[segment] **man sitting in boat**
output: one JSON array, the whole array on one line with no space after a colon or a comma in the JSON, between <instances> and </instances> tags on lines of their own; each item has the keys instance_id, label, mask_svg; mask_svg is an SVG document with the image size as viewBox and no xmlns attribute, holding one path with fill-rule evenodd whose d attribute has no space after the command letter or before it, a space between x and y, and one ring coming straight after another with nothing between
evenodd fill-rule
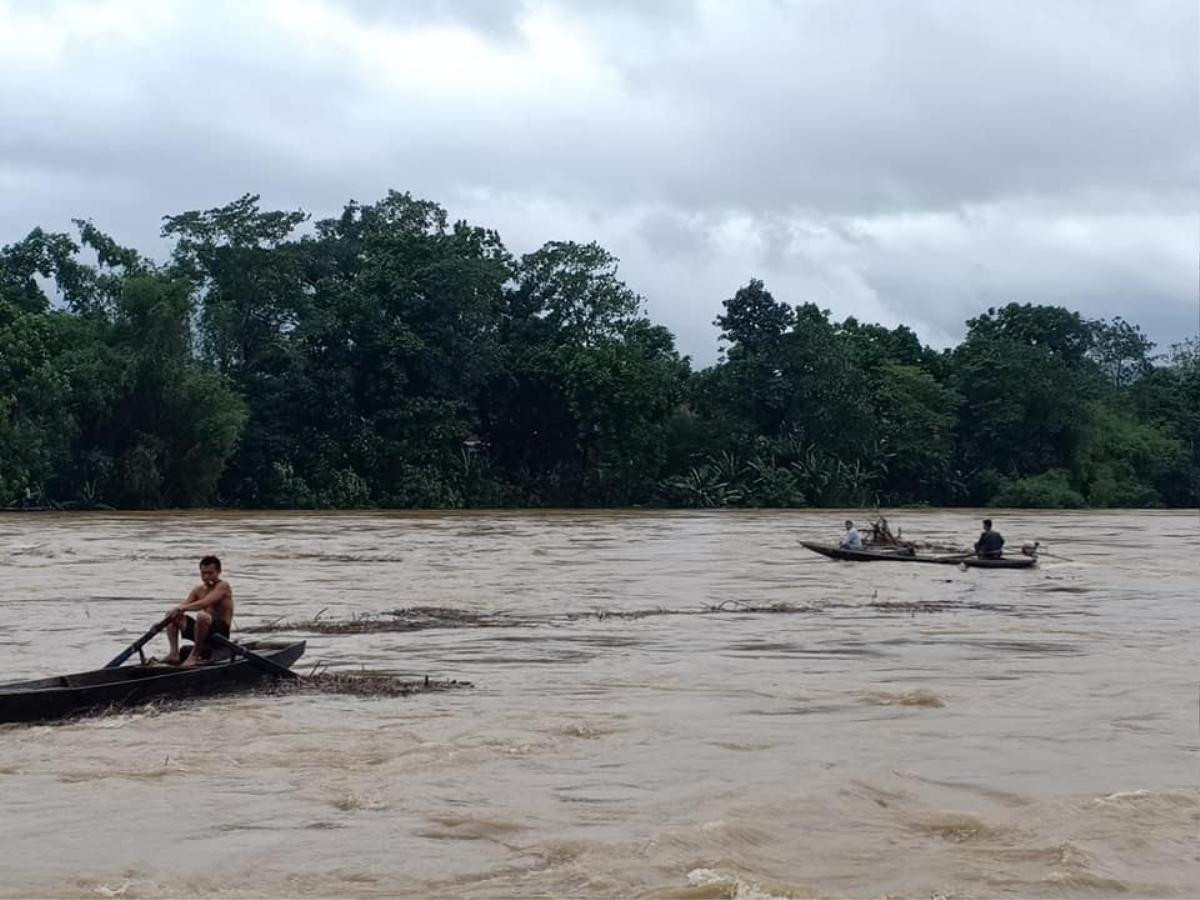
<instances>
[{"instance_id":1,"label":"man sitting in boat","mask_svg":"<svg viewBox=\"0 0 1200 900\"><path fill-rule=\"evenodd\" d=\"M846 520L844 524L846 531L839 543L839 548L853 550L862 550L862 543L860 535L854 524L851 520Z\"/></svg>"},{"instance_id":2,"label":"man sitting in boat","mask_svg":"<svg viewBox=\"0 0 1200 900\"><path fill-rule=\"evenodd\" d=\"M1002 536L992 528L992 519L983 519L983 531L975 544L975 550L979 559L1001 559L1004 540Z\"/></svg>"},{"instance_id":3,"label":"man sitting in boat","mask_svg":"<svg viewBox=\"0 0 1200 900\"><path fill-rule=\"evenodd\" d=\"M229 638L234 608L233 592L228 582L221 578L221 561L212 555L200 559L201 584L193 588L184 602L167 612L174 617L167 627L170 651L164 662L171 664L180 664L179 639L181 631L185 638L193 640L194 647L183 665L187 667L204 664L208 657L207 639L211 632ZM195 618L188 616L187 612L196 612Z\"/></svg>"}]
</instances>

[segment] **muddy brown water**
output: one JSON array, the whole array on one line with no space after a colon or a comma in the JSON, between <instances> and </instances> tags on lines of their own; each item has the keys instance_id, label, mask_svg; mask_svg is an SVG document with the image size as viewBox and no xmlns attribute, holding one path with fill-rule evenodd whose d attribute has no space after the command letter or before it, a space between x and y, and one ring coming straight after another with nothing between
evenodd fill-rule
<instances>
[{"instance_id":1,"label":"muddy brown water","mask_svg":"<svg viewBox=\"0 0 1200 900\"><path fill-rule=\"evenodd\" d=\"M1033 572L834 562L803 551L797 539L835 539L843 512L631 512L378 514L13 514L0 517L0 681L100 667L192 587L198 555L218 552L238 596L236 627L317 615L342 618L418 604L511 615L523 625L378 634L312 635L302 664L472 680L473 690L382 699L333 695L237 695L49 726L0 726L0 896L396 896L915 897L1200 895L1199 520L1198 512L994 513L1009 543L1037 539L1072 561L1047 559ZM975 511L894 511L906 535L959 543L978 534ZM796 613L575 617L586 611L694 610L728 601L798 606ZM941 600L932 613L885 607Z\"/></svg>"}]
</instances>

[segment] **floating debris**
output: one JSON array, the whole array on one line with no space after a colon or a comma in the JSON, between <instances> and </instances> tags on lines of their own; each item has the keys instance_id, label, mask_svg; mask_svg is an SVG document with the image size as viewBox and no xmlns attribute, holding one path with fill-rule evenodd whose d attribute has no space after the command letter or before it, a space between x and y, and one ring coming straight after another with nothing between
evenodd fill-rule
<instances>
[{"instance_id":1,"label":"floating debris","mask_svg":"<svg viewBox=\"0 0 1200 900\"><path fill-rule=\"evenodd\" d=\"M601 621L608 619L638 619L655 616L696 616L720 614L771 613L809 613L819 611L827 606L799 606L784 602L757 604L734 599L729 599L717 604L712 604L697 608L672 609L660 607L650 609L630 610L595 610L584 612L565 613L555 617L548 617L540 621L573 621L592 618ZM510 624L525 624L514 621Z\"/></svg>"},{"instance_id":2,"label":"floating debris","mask_svg":"<svg viewBox=\"0 0 1200 900\"><path fill-rule=\"evenodd\" d=\"M901 528L893 534L886 518L880 517L870 523L870 532L864 535L863 541L865 549L895 548L946 554L961 554L974 552L955 545L924 541L903 540Z\"/></svg>"},{"instance_id":3,"label":"floating debris","mask_svg":"<svg viewBox=\"0 0 1200 900\"><path fill-rule=\"evenodd\" d=\"M902 692L893 692L879 691L866 694L863 698L863 702L873 705L887 706L894 705L931 708L941 708L946 705L944 700L934 692L924 689L915 689Z\"/></svg>"},{"instance_id":4,"label":"floating debris","mask_svg":"<svg viewBox=\"0 0 1200 900\"><path fill-rule=\"evenodd\" d=\"M433 679L427 676L421 679L405 679L387 673L365 670L356 672L319 672L296 679L278 680L263 687L263 692L275 694L314 693L380 697L408 696L413 694L473 688L472 682L454 679Z\"/></svg>"},{"instance_id":5,"label":"floating debris","mask_svg":"<svg viewBox=\"0 0 1200 900\"><path fill-rule=\"evenodd\" d=\"M939 612L955 610L962 608L960 603L953 601L931 600L924 600L920 601L882 601L872 602L866 605L872 608L890 612Z\"/></svg>"},{"instance_id":6,"label":"floating debris","mask_svg":"<svg viewBox=\"0 0 1200 900\"><path fill-rule=\"evenodd\" d=\"M866 606L888 612L897 612L912 613L923 612L928 613L967 610L972 610L998 612L1013 612L1017 607L1007 604L994 604L974 602L966 602L942 600L927 600L925 601L881 601L868 603Z\"/></svg>"},{"instance_id":7,"label":"floating debris","mask_svg":"<svg viewBox=\"0 0 1200 900\"><path fill-rule=\"evenodd\" d=\"M439 628L496 627L513 623L501 614L476 613L444 607L420 606L375 613L364 613L347 620L323 620L320 613L310 620L296 621L278 621L246 627L240 630L249 633L267 633L300 631L320 634L339 635L416 631Z\"/></svg>"},{"instance_id":8,"label":"floating debris","mask_svg":"<svg viewBox=\"0 0 1200 900\"><path fill-rule=\"evenodd\" d=\"M709 606L705 612L715 613L720 612L753 613L796 613L817 611L813 606L798 606L785 602L778 602L766 604L754 604L734 599L724 600L718 605Z\"/></svg>"},{"instance_id":9,"label":"floating debris","mask_svg":"<svg viewBox=\"0 0 1200 900\"><path fill-rule=\"evenodd\" d=\"M730 598L719 603L690 608L669 608L661 607L626 610L601 609L540 615L517 615L505 613L479 613L443 607L420 606L373 613L364 613L345 620L322 619L319 612L313 619L302 621L279 621L246 627L245 632L306 632L328 635L348 635L416 631L441 628L535 627L561 625L582 620L636 620L653 617L760 614L819 614L835 608L852 609L866 607L889 612L920 613L953 612L968 610L1011 612L1017 608L1011 605L943 600L913 601L876 601L863 604L828 601L800 605L782 601L758 603Z\"/></svg>"},{"instance_id":10,"label":"floating debris","mask_svg":"<svg viewBox=\"0 0 1200 900\"><path fill-rule=\"evenodd\" d=\"M594 619L601 621L608 619L639 619L654 616L665 616L691 614L698 614L701 610L683 609L669 609L661 607L651 609L631 610L594 610L579 612L564 613L557 617L560 620L569 622L586 619ZM554 621L550 618L542 620L547 622Z\"/></svg>"}]
</instances>

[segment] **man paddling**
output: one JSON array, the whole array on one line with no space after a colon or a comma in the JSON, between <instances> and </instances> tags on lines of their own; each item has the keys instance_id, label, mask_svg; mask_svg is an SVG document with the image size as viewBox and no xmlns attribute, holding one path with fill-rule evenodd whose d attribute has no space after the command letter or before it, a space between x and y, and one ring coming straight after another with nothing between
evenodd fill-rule
<instances>
[{"instance_id":1,"label":"man paddling","mask_svg":"<svg viewBox=\"0 0 1200 900\"><path fill-rule=\"evenodd\" d=\"M164 662L171 664L180 664L179 639L181 631L185 638L193 640L194 648L183 665L189 667L203 664L208 658L206 643L209 634L216 633L229 639L234 609L233 593L229 583L221 578L221 561L212 555L201 558L200 567L201 584L194 587L183 603L170 609L167 614L173 617L167 628L170 651ZM187 616L188 612L195 612L195 617Z\"/></svg>"},{"instance_id":2,"label":"man paddling","mask_svg":"<svg viewBox=\"0 0 1200 900\"><path fill-rule=\"evenodd\" d=\"M975 545L976 555L981 559L1001 559L1004 540L1002 536L992 528L992 519L983 519L983 530Z\"/></svg>"}]
</instances>

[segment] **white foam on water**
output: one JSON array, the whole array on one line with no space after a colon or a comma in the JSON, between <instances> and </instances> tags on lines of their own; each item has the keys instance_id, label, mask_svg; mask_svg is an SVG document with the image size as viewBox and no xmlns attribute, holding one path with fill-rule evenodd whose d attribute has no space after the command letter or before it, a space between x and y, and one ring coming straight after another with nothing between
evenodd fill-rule
<instances>
[{"instance_id":1,"label":"white foam on water","mask_svg":"<svg viewBox=\"0 0 1200 900\"><path fill-rule=\"evenodd\" d=\"M775 895L764 890L756 883L747 881L735 875L724 874L718 870L709 868L698 868L690 871L686 876L690 887L721 887L725 896L737 900L786 900L785 895Z\"/></svg>"}]
</instances>

